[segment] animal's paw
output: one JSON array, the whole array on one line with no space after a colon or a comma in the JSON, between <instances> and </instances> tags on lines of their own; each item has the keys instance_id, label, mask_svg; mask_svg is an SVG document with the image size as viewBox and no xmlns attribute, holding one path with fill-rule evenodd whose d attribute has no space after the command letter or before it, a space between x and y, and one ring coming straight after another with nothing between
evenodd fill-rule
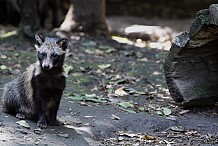
<instances>
[{"instance_id":1,"label":"animal's paw","mask_svg":"<svg viewBox=\"0 0 218 146\"><path fill-rule=\"evenodd\" d=\"M38 121L37 123L37 127L41 128L42 129L48 128L47 127L47 122L45 121Z\"/></svg>"},{"instance_id":2,"label":"animal's paw","mask_svg":"<svg viewBox=\"0 0 218 146\"><path fill-rule=\"evenodd\" d=\"M25 119L25 114L19 113L17 113L16 116L16 118L21 119Z\"/></svg>"},{"instance_id":3,"label":"animal's paw","mask_svg":"<svg viewBox=\"0 0 218 146\"><path fill-rule=\"evenodd\" d=\"M60 125L59 121L55 120L53 121L49 121L49 125L54 126L59 126Z\"/></svg>"}]
</instances>

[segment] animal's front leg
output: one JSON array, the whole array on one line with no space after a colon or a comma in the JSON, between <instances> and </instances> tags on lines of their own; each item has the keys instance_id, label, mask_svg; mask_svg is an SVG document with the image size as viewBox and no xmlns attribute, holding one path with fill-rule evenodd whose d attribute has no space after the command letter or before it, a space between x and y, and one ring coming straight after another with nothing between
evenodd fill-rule
<instances>
[{"instance_id":1,"label":"animal's front leg","mask_svg":"<svg viewBox=\"0 0 218 146\"><path fill-rule=\"evenodd\" d=\"M59 124L58 120L57 119L57 111L58 111L61 98L63 91L57 91L56 89L54 98L53 103L49 110L48 119L49 125L58 126Z\"/></svg>"},{"instance_id":2,"label":"animal's front leg","mask_svg":"<svg viewBox=\"0 0 218 146\"><path fill-rule=\"evenodd\" d=\"M42 91L38 90L36 93L35 100L35 104L37 109L38 117L37 126L41 128L47 128L46 114L45 107L45 102L43 101L42 94L41 96Z\"/></svg>"}]
</instances>

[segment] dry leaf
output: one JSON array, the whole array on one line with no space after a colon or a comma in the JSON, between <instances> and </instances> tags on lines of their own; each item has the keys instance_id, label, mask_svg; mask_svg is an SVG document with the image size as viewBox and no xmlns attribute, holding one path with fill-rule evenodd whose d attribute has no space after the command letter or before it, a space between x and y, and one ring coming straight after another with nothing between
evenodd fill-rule
<instances>
[{"instance_id":1,"label":"dry leaf","mask_svg":"<svg viewBox=\"0 0 218 146\"><path fill-rule=\"evenodd\" d=\"M120 119L117 115L113 114L111 115L111 119L116 120L120 120Z\"/></svg>"},{"instance_id":2,"label":"dry leaf","mask_svg":"<svg viewBox=\"0 0 218 146\"><path fill-rule=\"evenodd\" d=\"M145 140L156 140L156 138L152 136L148 135L144 135L142 138Z\"/></svg>"},{"instance_id":3,"label":"dry leaf","mask_svg":"<svg viewBox=\"0 0 218 146\"><path fill-rule=\"evenodd\" d=\"M120 88L119 87L116 91L115 89L115 95L120 96L124 96L129 94L122 89L126 88L124 86Z\"/></svg>"},{"instance_id":4,"label":"dry leaf","mask_svg":"<svg viewBox=\"0 0 218 146\"><path fill-rule=\"evenodd\" d=\"M17 121L16 124L18 124L24 127L29 129L30 127L30 125L24 120L19 120L21 121Z\"/></svg>"}]
</instances>

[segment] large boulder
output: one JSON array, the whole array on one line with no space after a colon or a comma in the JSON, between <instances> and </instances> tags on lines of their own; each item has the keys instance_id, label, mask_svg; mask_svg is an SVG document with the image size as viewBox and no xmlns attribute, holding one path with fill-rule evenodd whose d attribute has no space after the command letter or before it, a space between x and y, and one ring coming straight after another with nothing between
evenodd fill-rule
<instances>
[{"instance_id":1,"label":"large boulder","mask_svg":"<svg viewBox=\"0 0 218 146\"><path fill-rule=\"evenodd\" d=\"M196 14L196 18L190 28L189 32L185 32L175 38L175 40L170 49L168 56L165 61L165 67L164 65L166 79L169 89L171 95L176 102L180 102L185 106L201 105L205 105L214 104L218 101L218 4L211 4L209 9L205 9L200 11Z\"/></svg>"}]
</instances>

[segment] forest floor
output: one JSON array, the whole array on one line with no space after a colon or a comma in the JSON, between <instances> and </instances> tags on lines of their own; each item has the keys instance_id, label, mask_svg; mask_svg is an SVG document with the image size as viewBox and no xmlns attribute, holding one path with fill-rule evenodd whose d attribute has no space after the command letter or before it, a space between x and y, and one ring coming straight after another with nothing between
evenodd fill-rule
<instances>
[{"instance_id":1,"label":"forest floor","mask_svg":"<svg viewBox=\"0 0 218 146\"><path fill-rule=\"evenodd\" d=\"M58 114L58 120L63 124L60 126L50 126L46 129L38 129L35 123L29 120L21 121L13 116L1 112L0 121L0 145L35 145L48 146L52 145L59 146L69 146L73 145L78 146L122 145L126 146L149 145L165 145L169 146L173 145L218 145L218 106L208 107L194 107L190 109L184 109L173 101L169 93L165 80L163 67L165 58L168 52L167 49L158 49L147 43L144 47L139 47L143 42L139 41L136 43L123 37L114 36L110 39L98 39L79 35L59 33L59 35L63 36L67 35L70 39L69 51L67 57L65 68L68 74L67 85L61 103ZM1 94L3 84L13 79L27 67L36 60L36 55L33 43L27 42L19 38L13 28L5 28L7 33L1 33L0 52L0 82Z\"/></svg>"}]
</instances>

